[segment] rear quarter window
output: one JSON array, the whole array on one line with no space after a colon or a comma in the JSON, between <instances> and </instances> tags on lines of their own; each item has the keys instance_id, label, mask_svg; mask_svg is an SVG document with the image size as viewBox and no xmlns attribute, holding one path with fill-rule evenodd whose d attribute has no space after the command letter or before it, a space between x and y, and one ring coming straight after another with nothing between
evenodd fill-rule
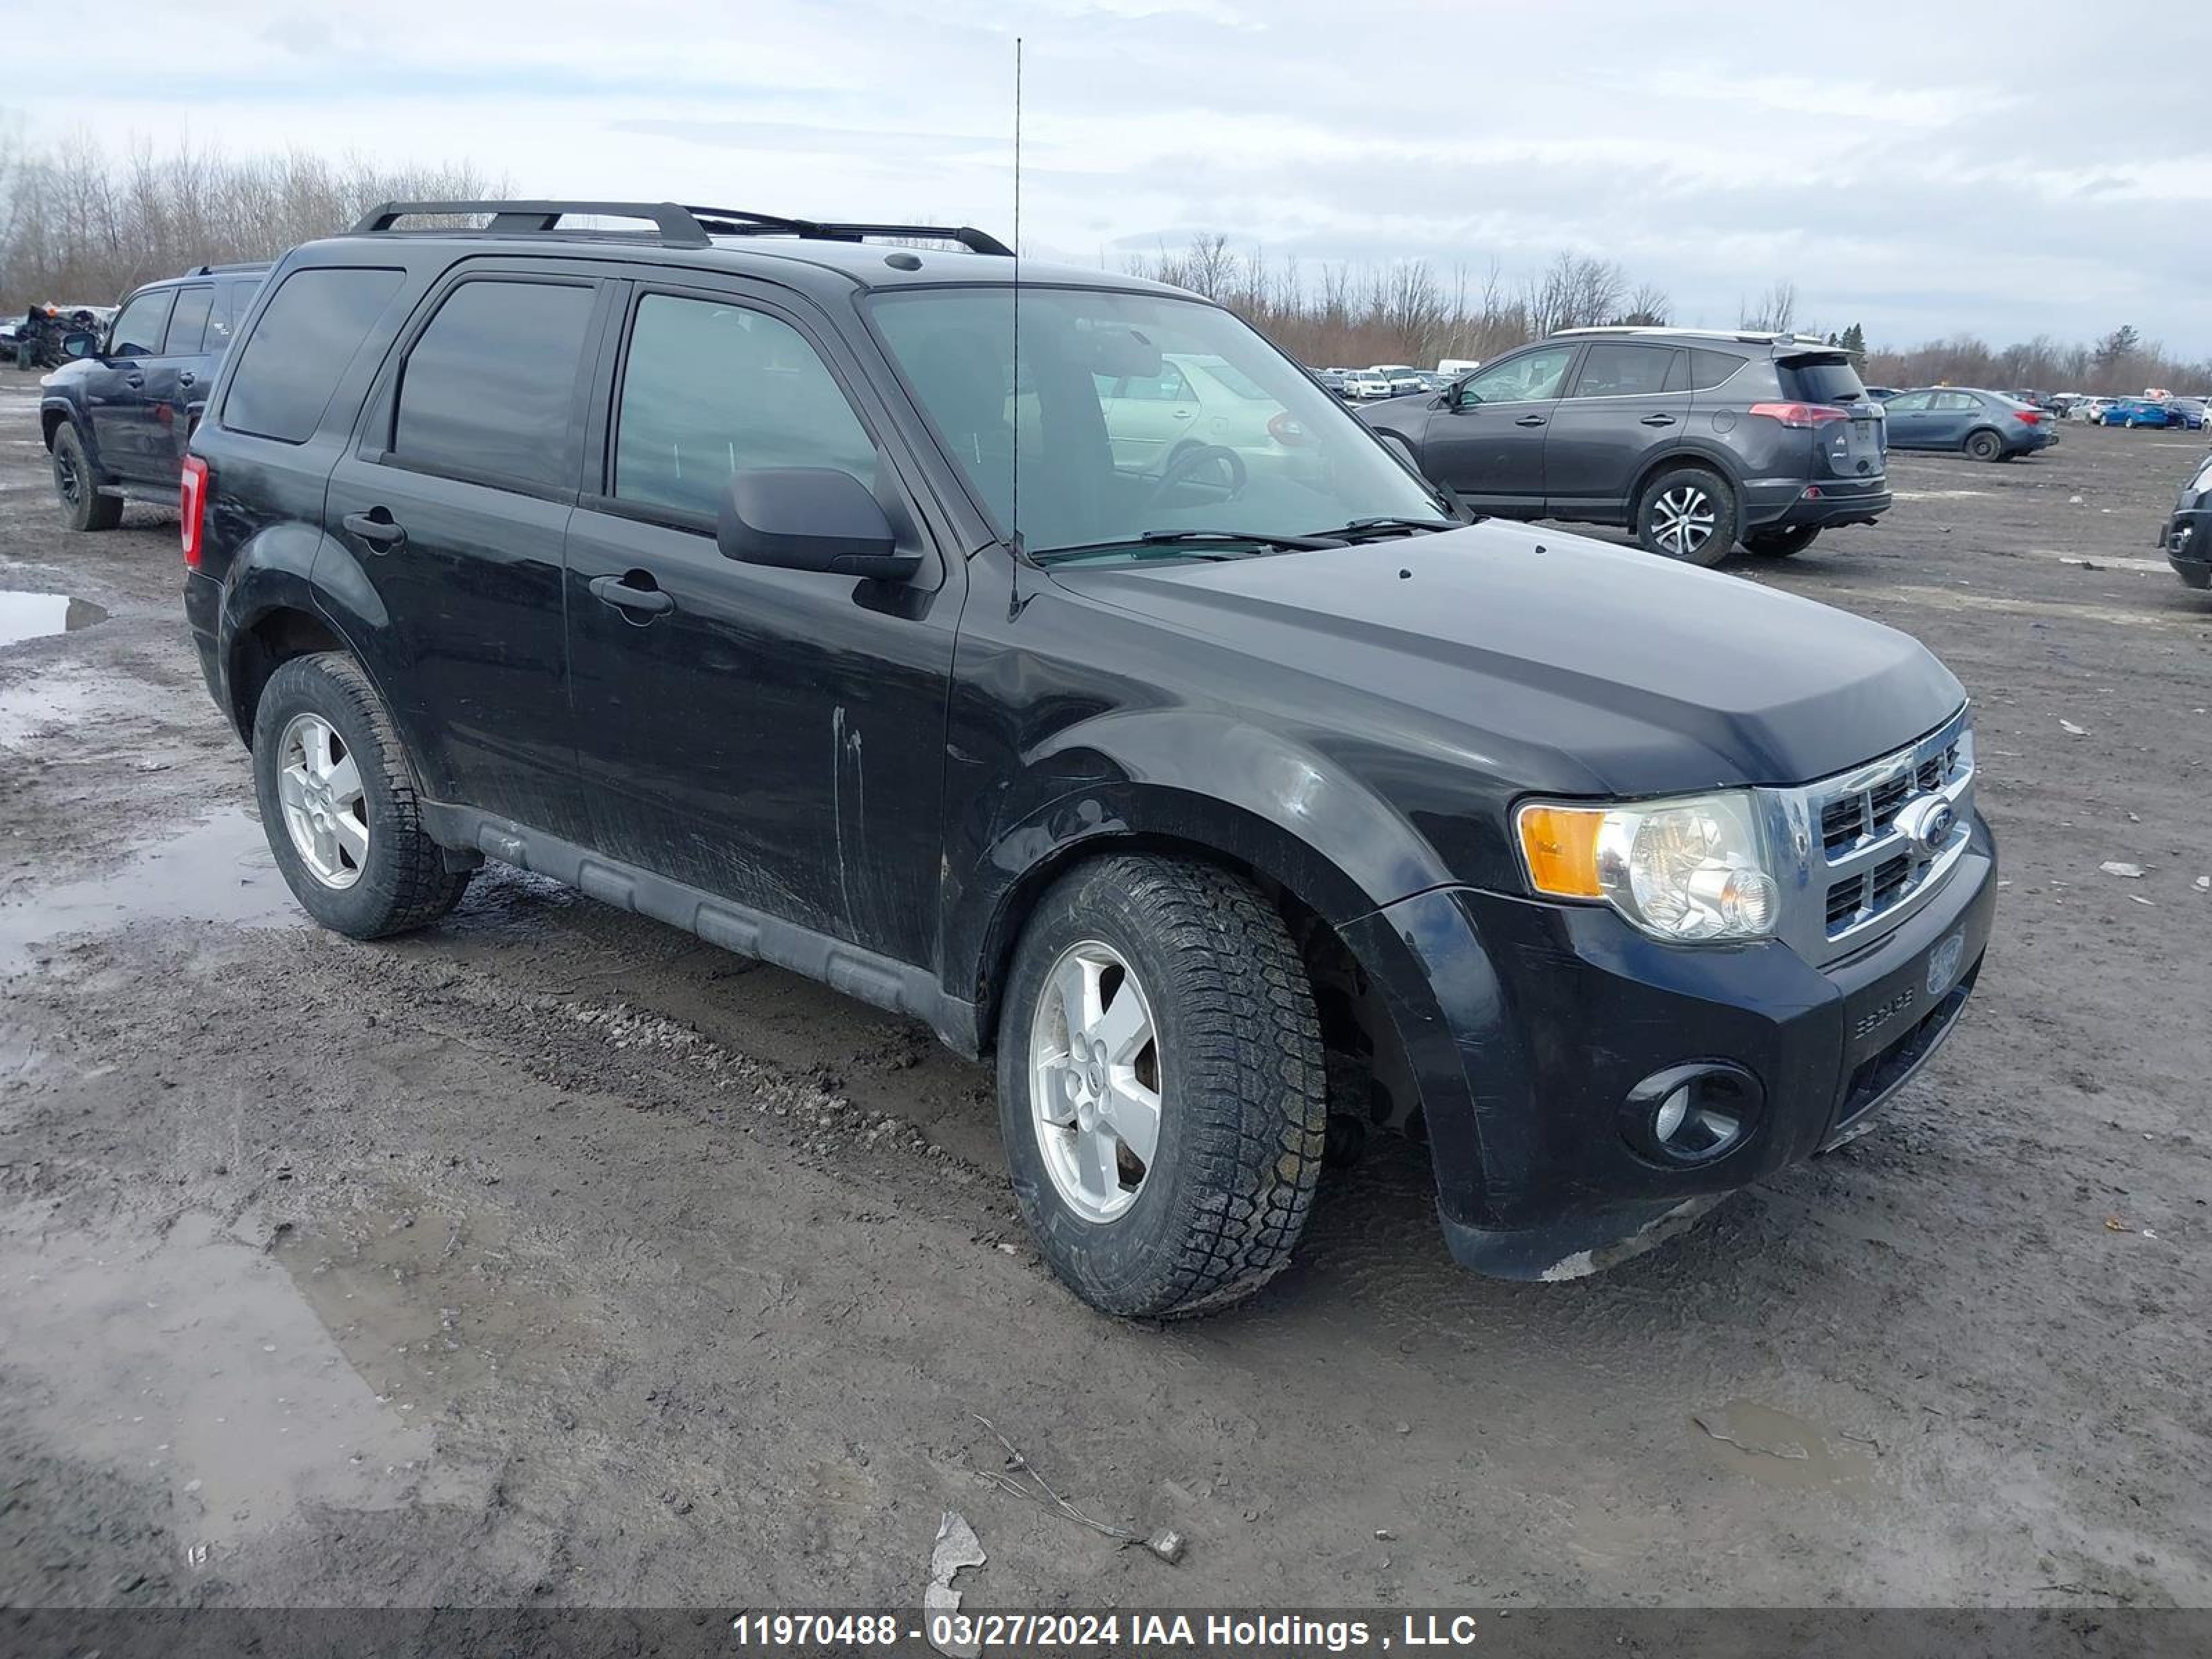
<instances>
[{"instance_id":1,"label":"rear quarter window","mask_svg":"<svg viewBox=\"0 0 2212 1659\"><path fill-rule=\"evenodd\" d=\"M1740 355L1721 350L1699 348L1690 350L1690 386L1697 391L1719 386L1741 369L1747 360Z\"/></svg>"},{"instance_id":2,"label":"rear quarter window","mask_svg":"<svg viewBox=\"0 0 2212 1659\"><path fill-rule=\"evenodd\" d=\"M245 341L225 399L222 419L226 428L289 443L301 443L313 435L343 374L373 326L397 293L404 276L400 270L343 267L308 267L286 276Z\"/></svg>"},{"instance_id":3,"label":"rear quarter window","mask_svg":"<svg viewBox=\"0 0 2212 1659\"><path fill-rule=\"evenodd\" d=\"M1864 387L1856 370L1847 358L1790 361L1778 365L1784 396L1797 402L1836 404L1859 401L1864 395Z\"/></svg>"}]
</instances>

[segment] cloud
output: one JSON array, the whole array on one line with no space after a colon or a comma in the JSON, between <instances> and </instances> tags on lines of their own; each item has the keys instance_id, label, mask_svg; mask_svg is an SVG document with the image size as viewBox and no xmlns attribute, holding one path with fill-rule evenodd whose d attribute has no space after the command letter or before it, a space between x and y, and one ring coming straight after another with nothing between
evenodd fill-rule
<instances>
[{"instance_id":1,"label":"cloud","mask_svg":"<svg viewBox=\"0 0 2212 1659\"><path fill-rule=\"evenodd\" d=\"M599 0L380 0L374 21L317 22L279 0L204 0L204 29L230 46L203 69L167 64L158 104L76 76L13 90L34 132L215 143L234 152L298 147L420 162L462 158L531 193L725 201L819 217L939 216L1010 228L1014 37L1024 40L1024 240L1032 249L1108 263L1202 228L1303 261L1425 259L1521 273L1562 246L1613 257L1671 290L1684 317L1731 322L1737 298L1788 276L1823 326L1863 320L1884 339L1954 333L2090 335L2129 320L2179 350L2212 355L2212 127L2197 116L2212 18L2201 6L2087 15L2069 0L2017 0L1995 29L1985 9L1869 0L1841 15L1725 0L1665 15L1642 0L1536 8L1496 0L658 0L649 14L611 13ZM102 18L108 39L159 39L172 15L149 0L110 0Z\"/></svg>"}]
</instances>

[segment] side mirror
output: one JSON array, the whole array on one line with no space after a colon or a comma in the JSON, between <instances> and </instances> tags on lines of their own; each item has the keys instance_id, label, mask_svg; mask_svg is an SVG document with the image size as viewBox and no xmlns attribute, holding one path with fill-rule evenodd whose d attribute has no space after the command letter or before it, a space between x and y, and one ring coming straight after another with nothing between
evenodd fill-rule
<instances>
[{"instance_id":1,"label":"side mirror","mask_svg":"<svg viewBox=\"0 0 2212 1659\"><path fill-rule=\"evenodd\" d=\"M893 580L910 575L921 564L920 554L896 550L893 527L868 488L847 471L825 468L741 469L732 476L723 499L717 526L717 544L725 557L776 568Z\"/></svg>"},{"instance_id":2,"label":"side mirror","mask_svg":"<svg viewBox=\"0 0 2212 1659\"><path fill-rule=\"evenodd\" d=\"M60 349L63 356L70 359L80 359L94 356L99 342L95 334L80 331L69 333L63 339Z\"/></svg>"}]
</instances>

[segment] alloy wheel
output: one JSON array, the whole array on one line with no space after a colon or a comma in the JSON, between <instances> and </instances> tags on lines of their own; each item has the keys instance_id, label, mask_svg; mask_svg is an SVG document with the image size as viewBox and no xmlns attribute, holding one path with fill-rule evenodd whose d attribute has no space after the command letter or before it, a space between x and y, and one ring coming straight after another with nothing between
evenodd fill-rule
<instances>
[{"instance_id":1,"label":"alloy wheel","mask_svg":"<svg viewBox=\"0 0 2212 1659\"><path fill-rule=\"evenodd\" d=\"M78 501L82 487L82 479L73 455L66 445L58 445L53 453L53 465L58 493L64 504L74 507Z\"/></svg>"},{"instance_id":2,"label":"alloy wheel","mask_svg":"<svg viewBox=\"0 0 2212 1659\"><path fill-rule=\"evenodd\" d=\"M1663 493L1654 504L1652 511L1653 538L1665 552L1678 558L1692 557L1712 538L1717 524L1717 512L1707 491L1695 485L1680 485Z\"/></svg>"},{"instance_id":3,"label":"alloy wheel","mask_svg":"<svg viewBox=\"0 0 2212 1659\"><path fill-rule=\"evenodd\" d=\"M1103 942L1087 939L1065 950L1048 973L1034 1015L1030 1041L1031 1117L1046 1170L1062 1200L1084 1220L1101 1224L1116 1219L1136 1200L1152 1170L1160 1132L1162 1069L1158 1032L1148 997L1124 957Z\"/></svg>"},{"instance_id":4,"label":"alloy wheel","mask_svg":"<svg viewBox=\"0 0 2212 1659\"><path fill-rule=\"evenodd\" d=\"M364 793L357 762L334 726L319 714L302 712L283 727L278 750L278 793L284 822L295 852L320 884L334 890L349 889L359 878L368 857L370 836Z\"/></svg>"}]
</instances>

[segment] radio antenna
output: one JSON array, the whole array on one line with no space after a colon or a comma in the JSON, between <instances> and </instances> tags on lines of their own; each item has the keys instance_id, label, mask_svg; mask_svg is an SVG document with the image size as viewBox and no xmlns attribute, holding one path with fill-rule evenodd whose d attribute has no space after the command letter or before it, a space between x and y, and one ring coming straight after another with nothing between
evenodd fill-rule
<instances>
[{"instance_id":1,"label":"radio antenna","mask_svg":"<svg viewBox=\"0 0 2212 1659\"><path fill-rule=\"evenodd\" d=\"M1011 501L1012 550L1018 562L1023 553L1019 501L1021 453L1020 309L1022 243L1021 230L1022 170L1023 38L1016 36L1014 62L1012 252L1011 424L1012 429L1012 475Z\"/></svg>"}]
</instances>

